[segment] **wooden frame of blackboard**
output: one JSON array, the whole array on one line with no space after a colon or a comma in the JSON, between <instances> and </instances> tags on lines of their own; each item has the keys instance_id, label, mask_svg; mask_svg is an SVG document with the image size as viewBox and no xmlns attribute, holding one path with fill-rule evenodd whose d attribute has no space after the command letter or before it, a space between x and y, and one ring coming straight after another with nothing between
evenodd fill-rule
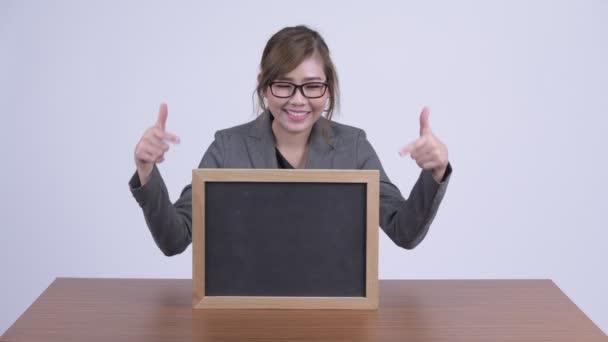
<instances>
[{"instance_id":1,"label":"wooden frame of blackboard","mask_svg":"<svg viewBox=\"0 0 608 342\"><path fill-rule=\"evenodd\" d=\"M193 298L192 304L194 309L363 309L372 310L378 308L378 272L379 174L378 170L301 170L253 169L194 169L192 185L192 230L193 260L192 264ZM300 182L309 183L360 183L366 185L365 246L365 295L361 297L307 297L263 296L210 296L205 293L205 189L207 182L265 182L296 183Z\"/></svg>"}]
</instances>

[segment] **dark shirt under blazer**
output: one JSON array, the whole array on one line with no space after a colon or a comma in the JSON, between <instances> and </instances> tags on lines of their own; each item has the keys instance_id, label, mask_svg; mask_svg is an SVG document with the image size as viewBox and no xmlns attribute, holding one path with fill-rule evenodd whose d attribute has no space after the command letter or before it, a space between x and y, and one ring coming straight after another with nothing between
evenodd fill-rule
<instances>
[{"instance_id":1,"label":"dark shirt under blazer","mask_svg":"<svg viewBox=\"0 0 608 342\"><path fill-rule=\"evenodd\" d=\"M422 171L407 200L401 194L398 188L392 184L384 171L377 155L368 141L363 130L320 118L312 128L305 165L305 169L368 169L380 171L380 226L395 244L407 249L412 249L420 243L427 233L446 190L451 173L450 164L441 183L436 182L429 171ZM169 198L168 192L157 167L155 165L148 181L144 186L140 186L138 175L134 174L129 183L133 195L142 209L147 224L157 245L166 256L182 253L192 241L191 227L191 185L187 185L176 202L172 204ZM215 139L203 156L198 168L251 168L274 169L278 167L274 136L272 132L270 114L265 113L248 123L216 132Z\"/></svg>"}]
</instances>

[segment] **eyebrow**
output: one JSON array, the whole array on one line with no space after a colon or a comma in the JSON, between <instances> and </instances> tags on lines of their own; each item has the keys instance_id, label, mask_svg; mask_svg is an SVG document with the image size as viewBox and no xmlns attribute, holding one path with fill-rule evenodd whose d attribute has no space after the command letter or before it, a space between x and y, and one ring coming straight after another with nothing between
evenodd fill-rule
<instances>
[{"instance_id":1,"label":"eyebrow","mask_svg":"<svg viewBox=\"0 0 608 342\"><path fill-rule=\"evenodd\" d=\"M323 81L323 79L319 77L308 77L303 79L304 82L311 81ZM280 81L288 81L293 82L294 80L293 78L287 77L280 77L276 79Z\"/></svg>"}]
</instances>

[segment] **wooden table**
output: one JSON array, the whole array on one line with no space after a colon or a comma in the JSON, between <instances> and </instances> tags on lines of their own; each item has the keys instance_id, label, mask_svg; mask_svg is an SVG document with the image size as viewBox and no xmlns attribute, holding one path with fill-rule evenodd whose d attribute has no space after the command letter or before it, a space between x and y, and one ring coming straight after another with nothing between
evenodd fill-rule
<instances>
[{"instance_id":1,"label":"wooden table","mask_svg":"<svg viewBox=\"0 0 608 342\"><path fill-rule=\"evenodd\" d=\"M549 280L380 280L380 307L377 311L313 310L197 310L191 309L192 287L191 280L158 279L102 279L58 278L2 336L0 341L147 341L394 341L566 341L571 342L608 341L606 335L597 327Z\"/></svg>"}]
</instances>

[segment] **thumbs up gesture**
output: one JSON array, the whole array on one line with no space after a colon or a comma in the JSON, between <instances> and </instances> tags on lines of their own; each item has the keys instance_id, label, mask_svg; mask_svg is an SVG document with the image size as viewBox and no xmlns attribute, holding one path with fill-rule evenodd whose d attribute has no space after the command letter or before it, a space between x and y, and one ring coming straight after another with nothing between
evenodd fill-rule
<instances>
[{"instance_id":1,"label":"thumbs up gesture","mask_svg":"<svg viewBox=\"0 0 608 342\"><path fill-rule=\"evenodd\" d=\"M448 151L446 145L441 142L433 133L430 127L429 120L430 112L428 107L424 107L420 115L420 134L419 138L403 147L399 152L401 156L410 155L411 158L415 160L419 167L425 170L431 171L435 180L440 183L446 171L448 163Z\"/></svg>"},{"instance_id":2,"label":"thumbs up gesture","mask_svg":"<svg viewBox=\"0 0 608 342\"><path fill-rule=\"evenodd\" d=\"M164 155L169 149L168 143L179 144L180 140L176 135L166 132L166 123L168 115L168 109L166 103L161 103L157 120L154 126L148 128L144 133L142 137L136 146L135 153L135 161L140 182L142 186L146 183L152 171L154 164L164 162Z\"/></svg>"}]
</instances>

